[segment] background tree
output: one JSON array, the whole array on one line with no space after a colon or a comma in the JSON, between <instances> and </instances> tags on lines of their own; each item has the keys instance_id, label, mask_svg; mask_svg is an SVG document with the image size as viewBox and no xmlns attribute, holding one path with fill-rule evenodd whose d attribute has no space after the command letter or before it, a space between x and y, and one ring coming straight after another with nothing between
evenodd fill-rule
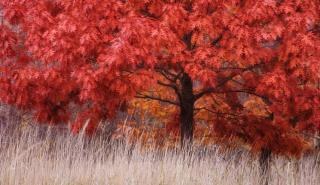
<instances>
[{"instance_id":1,"label":"background tree","mask_svg":"<svg viewBox=\"0 0 320 185\"><path fill-rule=\"evenodd\" d=\"M86 127L88 132L93 132L99 120L111 118L122 103L136 97L164 102L178 107L181 138L181 144L192 142L195 114L202 110L210 114L208 122L213 124L216 132L222 136L241 138L245 142L250 144L257 150L296 154L300 153L304 142L295 134L298 128L318 128L320 122L319 113L320 102L319 91L315 85L319 77L320 38L319 31L319 2L315 0L306 1L290 0L276 1L230 0L183 0L179 1L169 0L142 1L132 0L125 1L111 0L85 0L81 1L51 0L23 1L19 0L0 0L5 19L2 21L0 38L2 42L1 57L1 92L0 96L2 101L33 112L38 121L56 123L73 120L73 128L75 132L84 125L86 119L91 119ZM157 96L151 92L156 86L166 87L171 93ZM261 114L257 114L246 102L255 99L259 105ZM69 115L76 110L78 112L76 118Z\"/></svg>"}]
</instances>

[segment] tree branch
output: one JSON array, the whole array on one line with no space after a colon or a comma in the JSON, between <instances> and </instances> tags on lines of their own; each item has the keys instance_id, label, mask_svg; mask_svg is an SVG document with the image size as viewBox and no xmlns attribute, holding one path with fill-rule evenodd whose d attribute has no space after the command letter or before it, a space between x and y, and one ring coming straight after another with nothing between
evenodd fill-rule
<instances>
[{"instance_id":1,"label":"tree branch","mask_svg":"<svg viewBox=\"0 0 320 185\"><path fill-rule=\"evenodd\" d=\"M254 68L259 66L263 63L258 63L260 64L256 64L252 66L246 68L242 68L241 73L237 73L230 76L226 78L215 87L208 88L199 93L195 95L195 98L196 100L207 94L212 93L214 93L216 89L217 89L221 87L231 80L233 80L233 78L246 71L254 69Z\"/></svg>"},{"instance_id":2,"label":"tree branch","mask_svg":"<svg viewBox=\"0 0 320 185\"><path fill-rule=\"evenodd\" d=\"M220 41L221 41L223 37L223 33L219 35L219 36L212 40L211 45L213 46L217 46Z\"/></svg>"},{"instance_id":3,"label":"tree branch","mask_svg":"<svg viewBox=\"0 0 320 185\"><path fill-rule=\"evenodd\" d=\"M163 82L159 80L158 79L157 83L162 86L168 87L174 89L174 90L177 89L176 85L172 84L168 84Z\"/></svg>"},{"instance_id":4,"label":"tree branch","mask_svg":"<svg viewBox=\"0 0 320 185\"><path fill-rule=\"evenodd\" d=\"M174 82L174 78L170 78L169 75L167 75L164 71L160 70L156 72L158 72L159 73L167 79L168 81L173 82Z\"/></svg>"},{"instance_id":5,"label":"tree branch","mask_svg":"<svg viewBox=\"0 0 320 185\"><path fill-rule=\"evenodd\" d=\"M176 83L176 82L179 78L182 72L180 72L176 74L173 73L165 69L159 68L157 68L154 70L163 76L169 81L175 83Z\"/></svg>"},{"instance_id":6,"label":"tree branch","mask_svg":"<svg viewBox=\"0 0 320 185\"><path fill-rule=\"evenodd\" d=\"M249 90L243 89L239 89L241 90L236 90L220 91L216 91L211 93L224 93L222 94L227 93L244 93L248 94L253 95L262 99L267 105L271 105L272 103L267 96L264 96L256 93L256 92Z\"/></svg>"},{"instance_id":7,"label":"tree branch","mask_svg":"<svg viewBox=\"0 0 320 185\"><path fill-rule=\"evenodd\" d=\"M138 93L139 94L135 96L135 98L146 99L155 100L166 103L178 106L179 106L181 105L177 102L165 99L163 99L160 97L156 97L142 94Z\"/></svg>"},{"instance_id":8,"label":"tree branch","mask_svg":"<svg viewBox=\"0 0 320 185\"><path fill-rule=\"evenodd\" d=\"M216 111L211 110L205 107L200 107L202 108L196 108L195 110L199 111L204 110L205 110L211 113L219 115L227 115L235 117L239 117L240 116L235 114L229 113L228 113Z\"/></svg>"},{"instance_id":9,"label":"tree branch","mask_svg":"<svg viewBox=\"0 0 320 185\"><path fill-rule=\"evenodd\" d=\"M158 79L157 83L162 86L172 88L175 92L180 99L180 97L181 95L176 84L169 84L162 82L159 80Z\"/></svg>"},{"instance_id":10,"label":"tree branch","mask_svg":"<svg viewBox=\"0 0 320 185\"><path fill-rule=\"evenodd\" d=\"M227 28L224 28L223 32L222 30L222 33L212 40L211 45L214 46L218 47L218 43L223 39L223 35L227 30Z\"/></svg>"}]
</instances>

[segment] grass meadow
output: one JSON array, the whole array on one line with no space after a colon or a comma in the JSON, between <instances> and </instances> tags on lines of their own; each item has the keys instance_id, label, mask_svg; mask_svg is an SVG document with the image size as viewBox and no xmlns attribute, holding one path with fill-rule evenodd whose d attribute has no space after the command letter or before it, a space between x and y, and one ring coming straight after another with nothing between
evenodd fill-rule
<instances>
[{"instance_id":1,"label":"grass meadow","mask_svg":"<svg viewBox=\"0 0 320 185\"><path fill-rule=\"evenodd\" d=\"M73 136L67 133L57 134L49 129L45 131L33 128L27 128L16 130L0 127L0 185L7 185L255 185L264 184L266 178L260 176L258 160L248 152L237 150L226 152L217 146L212 146L205 149L196 147L191 151L171 151L145 150L137 145L133 147L125 142L108 143L101 137L90 139L82 135ZM320 171L317 157L313 155L299 160L289 159L282 157L273 157L270 174L268 180L269 184L290 185L315 185L320 184Z\"/></svg>"}]
</instances>

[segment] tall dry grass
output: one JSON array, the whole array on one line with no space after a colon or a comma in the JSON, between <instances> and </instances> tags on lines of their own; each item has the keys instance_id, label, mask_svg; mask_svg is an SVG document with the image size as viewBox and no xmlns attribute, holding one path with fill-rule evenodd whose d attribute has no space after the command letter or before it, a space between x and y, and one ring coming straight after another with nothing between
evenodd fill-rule
<instances>
[{"instance_id":1,"label":"tall dry grass","mask_svg":"<svg viewBox=\"0 0 320 185\"><path fill-rule=\"evenodd\" d=\"M221 153L219 147L212 147L206 150L196 149L192 152L163 151L147 151L122 143L107 144L103 139L97 138L89 140L82 136L72 136L68 134L54 134L49 130L45 133L36 129L23 129L24 131L11 131L0 126L0 185L7 185L127 185L250 185L256 185L263 184L263 180L260 176L258 161L245 152L235 151L227 154ZM316 157L307 157L298 161L281 158L274 158L272 164L269 184L290 185L320 185L320 171Z\"/></svg>"}]
</instances>

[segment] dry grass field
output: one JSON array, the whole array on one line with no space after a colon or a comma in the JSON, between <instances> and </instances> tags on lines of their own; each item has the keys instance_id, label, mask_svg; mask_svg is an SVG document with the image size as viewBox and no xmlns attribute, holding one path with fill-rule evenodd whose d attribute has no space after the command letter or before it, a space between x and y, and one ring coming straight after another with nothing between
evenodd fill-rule
<instances>
[{"instance_id":1,"label":"dry grass field","mask_svg":"<svg viewBox=\"0 0 320 185\"><path fill-rule=\"evenodd\" d=\"M246 152L232 152L228 154L224 154L219 151L219 147L215 147L205 150L198 149L193 152L183 152L165 151L161 152L149 151L145 151L137 147L133 148L126 144L107 144L101 139L97 138L89 142L85 137L77 136L64 135L54 136L49 132L44 134L34 129L26 129L22 132L15 131L11 133L6 129L0 127L0 184L3 185L255 185L264 184L263 179L259 175L259 168L257 160L253 158ZM272 166L269 184L290 185L316 185L320 184L320 169L315 156L311 157L306 157L298 161L281 158L273 158Z\"/></svg>"}]
</instances>

